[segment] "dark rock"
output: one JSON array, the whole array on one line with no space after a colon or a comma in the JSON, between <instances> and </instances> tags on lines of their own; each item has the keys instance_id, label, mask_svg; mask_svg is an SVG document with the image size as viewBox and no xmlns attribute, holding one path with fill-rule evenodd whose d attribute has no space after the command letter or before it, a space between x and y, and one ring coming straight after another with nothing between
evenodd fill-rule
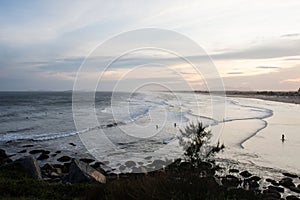
<instances>
[{"instance_id":1,"label":"dark rock","mask_svg":"<svg viewBox=\"0 0 300 200\"><path fill-rule=\"evenodd\" d=\"M237 169L229 169L229 173L239 173L239 170Z\"/></svg>"},{"instance_id":2,"label":"dark rock","mask_svg":"<svg viewBox=\"0 0 300 200\"><path fill-rule=\"evenodd\" d=\"M44 153L43 153L36 159L39 160L44 160L49 158L49 155Z\"/></svg>"},{"instance_id":3,"label":"dark rock","mask_svg":"<svg viewBox=\"0 0 300 200\"><path fill-rule=\"evenodd\" d=\"M132 173L136 173L147 174L147 168L142 166L140 167L133 167L132 169Z\"/></svg>"},{"instance_id":4,"label":"dark rock","mask_svg":"<svg viewBox=\"0 0 300 200\"><path fill-rule=\"evenodd\" d=\"M150 160L152 157L153 156L148 156L144 158L146 160Z\"/></svg>"},{"instance_id":5,"label":"dark rock","mask_svg":"<svg viewBox=\"0 0 300 200\"><path fill-rule=\"evenodd\" d=\"M16 153L26 153L27 150L25 149L23 150L22 150Z\"/></svg>"},{"instance_id":6,"label":"dark rock","mask_svg":"<svg viewBox=\"0 0 300 200\"><path fill-rule=\"evenodd\" d=\"M292 186L289 188L289 189L294 192L299 193L300 193L300 188Z\"/></svg>"},{"instance_id":7,"label":"dark rock","mask_svg":"<svg viewBox=\"0 0 300 200\"><path fill-rule=\"evenodd\" d=\"M125 163L126 167L130 168L136 166L136 163L133 161L126 161Z\"/></svg>"},{"instance_id":8,"label":"dark rock","mask_svg":"<svg viewBox=\"0 0 300 200\"><path fill-rule=\"evenodd\" d=\"M40 167L38 165L37 161L34 157L30 156L22 158L21 158L11 163L13 165L21 166L24 170L28 172L32 177L38 179L42 179Z\"/></svg>"},{"instance_id":9,"label":"dark rock","mask_svg":"<svg viewBox=\"0 0 300 200\"><path fill-rule=\"evenodd\" d=\"M127 167L123 165L122 164L119 168L120 171L124 171L126 168Z\"/></svg>"},{"instance_id":10,"label":"dark rock","mask_svg":"<svg viewBox=\"0 0 300 200\"><path fill-rule=\"evenodd\" d=\"M241 180L236 177L232 175L227 175L226 177L222 178L221 182L223 186L228 187L232 187L236 188L237 187L241 184Z\"/></svg>"},{"instance_id":11,"label":"dark rock","mask_svg":"<svg viewBox=\"0 0 300 200\"><path fill-rule=\"evenodd\" d=\"M85 158L83 158L81 159L79 160L86 163L91 163L95 161L94 159Z\"/></svg>"},{"instance_id":12,"label":"dark rock","mask_svg":"<svg viewBox=\"0 0 300 200\"><path fill-rule=\"evenodd\" d=\"M5 150L1 149L0 150L0 166L4 164L12 162L12 161L6 153Z\"/></svg>"},{"instance_id":13,"label":"dark rock","mask_svg":"<svg viewBox=\"0 0 300 200\"><path fill-rule=\"evenodd\" d=\"M35 145L24 145L21 147L25 148L32 147Z\"/></svg>"},{"instance_id":14,"label":"dark rock","mask_svg":"<svg viewBox=\"0 0 300 200\"><path fill-rule=\"evenodd\" d=\"M59 158L58 157L57 161L62 162L67 162L71 160L71 157L67 156L63 156Z\"/></svg>"},{"instance_id":15,"label":"dark rock","mask_svg":"<svg viewBox=\"0 0 300 200\"><path fill-rule=\"evenodd\" d=\"M87 164L83 162L73 159L71 163L69 174L64 178L64 181L72 183L91 182L107 183L106 182L106 177L102 174L91 167Z\"/></svg>"},{"instance_id":16,"label":"dark rock","mask_svg":"<svg viewBox=\"0 0 300 200\"><path fill-rule=\"evenodd\" d=\"M239 174L243 177L248 178L253 175L247 171L244 171Z\"/></svg>"},{"instance_id":17,"label":"dark rock","mask_svg":"<svg viewBox=\"0 0 300 200\"><path fill-rule=\"evenodd\" d=\"M300 188L300 184L298 184L297 188Z\"/></svg>"},{"instance_id":18,"label":"dark rock","mask_svg":"<svg viewBox=\"0 0 300 200\"><path fill-rule=\"evenodd\" d=\"M290 195L286 197L286 200L299 200L299 198L293 195Z\"/></svg>"},{"instance_id":19,"label":"dark rock","mask_svg":"<svg viewBox=\"0 0 300 200\"><path fill-rule=\"evenodd\" d=\"M96 162L90 166L94 168L95 168L95 169L100 167L102 167L100 166L104 164L101 162Z\"/></svg>"},{"instance_id":20,"label":"dark rock","mask_svg":"<svg viewBox=\"0 0 300 200\"><path fill-rule=\"evenodd\" d=\"M266 182L270 182L270 183L275 180L268 178L267 177Z\"/></svg>"},{"instance_id":21,"label":"dark rock","mask_svg":"<svg viewBox=\"0 0 300 200\"><path fill-rule=\"evenodd\" d=\"M62 152L59 150L54 153L59 154Z\"/></svg>"},{"instance_id":22,"label":"dark rock","mask_svg":"<svg viewBox=\"0 0 300 200\"><path fill-rule=\"evenodd\" d=\"M32 150L28 152L31 154L36 154L43 153L45 151L43 150Z\"/></svg>"},{"instance_id":23,"label":"dark rock","mask_svg":"<svg viewBox=\"0 0 300 200\"><path fill-rule=\"evenodd\" d=\"M297 178L298 176L294 174L288 173L282 173L283 175L291 178Z\"/></svg>"},{"instance_id":24,"label":"dark rock","mask_svg":"<svg viewBox=\"0 0 300 200\"><path fill-rule=\"evenodd\" d=\"M250 181L254 181L257 182L261 180L261 178L257 176L253 176L247 179Z\"/></svg>"},{"instance_id":25,"label":"dark rock","mask_svg":"<svg viewBox=\"0 0 300 200\"><path fill-rule=\"evenodd\" d=\"M143 165L145 163L141 162L138 162L139 165Z\"/></svg>"},{"instance_id":26,"label":"dark rock","mask_svg":"<svg viewBox=\"0 0 300 200\"><path fill-rule=\"evenodd\" d=\"M266 181L271 183L271 184L275 186L279 186L279 182L278 184L275 180L267 178Z\"/></svg>"},{"instance_id":27,"label":"dark rock","mask_svg":"<svg viewBox=\"0 0 300 200\"><path fill-rule=\"evenodd\" d=\"M166 164L163 160L154 160L152 163L153 166L158 167L160 168Z\"/></svg>"},{"instance_id":28,"label":"dark rock","mask_svg":"<svg viewBox=\"0 0 300 200\"><path fill-rule=\"evenodd\" d=\"M105 165L107 165L111 162L107 161L104 161L102 163Z\"/></svg>"},{"instance_id":29,"label":"dark rock","mask_svg":"<svg viewBox=\"0 0 300 200\"><path fill-rule=\"evenodd\" d=\"M68 173L70 169L71 163L72 162L65 162L63 166L62 170L64 173Z\"/></svg>"},{"instance_id":30,"label":"dark rock","mask_svg":"<svg viewBox=\"0 0 300 200\"><path fill-rule=\"evenodd\" d=\"M282 193L284 193L284 188L280 187L278 187L270 185L269 187L268 185L268 189L271 190L276 191Z\"/></svg>"},{"instance_id":31,"label":"dark rock","mask_svg":"<svg viewBox=\"0 0 300 200\"><path fill-rule=\"evenodd\" d=\"M69 143L69 145L74 146L75 146L77 145L73 143Z\"/></svg>"},{"instance_id":32,"label":"dark rock","mask_svg":"<svg viewBox=\"0 0 300 200\"><path fill-rule=\"evenodd\" d=\"M295 187L295 184L294 184L292 179L290 178L282 178L279 182L279 184L287 188L294 187Z\"/></svg>"},{"instance_id":33,"label":"dark rock","mask_svg":"<svg viewBox=\"0 0 300 200\"><path fill-rule=\"evenodd\" d=\"M273 190L267 189L268 190L264 190L263 193L263 198L266 199L273 199L271 198L275 199L279 199L281 198L281 194L278 192Z\"/></svg>"},{"instance_id":34,"label":"dark rock","mask_svg":"<svg viewBox=\"0 0 300 200\"><path fill-rule=\"evenodd\" d=\"M55 153L50 155L52 156L50 157L54 157L58 154Z\"/></svg>"},{"instance_id":35,"label":"dark rock","mask_svg":"<svg viewBox=\"0 0 300 200\"><path fill-rule=\"evenodd\" d=\"M47 170L51 171L55 170L55 167L52 165L48 163L45 164L45 165L41 167L41 170L46 170L49 171Z\"/></svg>"}]
</instances>

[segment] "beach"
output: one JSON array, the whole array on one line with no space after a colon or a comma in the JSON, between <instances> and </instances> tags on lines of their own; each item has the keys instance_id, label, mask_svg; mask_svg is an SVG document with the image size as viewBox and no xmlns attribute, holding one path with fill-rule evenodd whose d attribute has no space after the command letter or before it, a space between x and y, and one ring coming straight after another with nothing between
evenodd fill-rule
<instances>
[{"instance_id":1,"label":"beach","mask_svg":"<svg viewBox=\"0 0 300 200\"><path fill-rule=\"evenodd\" d=\"M111 93L100 93L96 94L95 111L85 103L80 103L76 113L79 117L74 125L71 103L71 93L53 93L17 93L3 94L7 99L2 99L0 147L6 151L12 160L16 160L25 156L33 156L41 166L50 163L56 165L61 165L62 157L67 156L67 163L73 158L91 161L91 166L100 161L101 169L109 173L117 174L129 173L138 168L145 168L150 171L155 171L155 163L170 161L183 157L184 152L178 141L178 137L188 124L200 122L213 134L212 140L213 144L219 142L225 145L224 151L216 155L215 159L217 163L225 169L218 172L222 177L229 173L229 169L248 170L252 173L262 178L261 186L267 187L266 180L271 178L279 181L285 177L282 173L300 174L300 169L297 153L300 147L300 137L297 131L300 127L300 106L295 104L264 100L245 95L221 97L217 95L178 93L163 93L157 92L130 96L126 94L118 94L116 99L110 98ZM282 143L281 134L285 134L286 140ZM297 195L286 190L285 196L290 194ZM299 184L299 179L294 179L295 185ZM128 163L129 161L134 163L135 169Z\"/></svg>"}]
</instances>

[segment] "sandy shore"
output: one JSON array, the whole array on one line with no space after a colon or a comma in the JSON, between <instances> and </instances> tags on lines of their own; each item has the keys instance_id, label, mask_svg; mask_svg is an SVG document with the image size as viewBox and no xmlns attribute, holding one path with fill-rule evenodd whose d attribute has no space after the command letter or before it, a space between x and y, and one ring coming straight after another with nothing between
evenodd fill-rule
<instances>
[{"instance_id":1,"label":"sandy shore","mask_svg":"<svg viewBox=\"0 0 300 200\"><path fill-rule=\"evenodd\" d=\"M297 92L291 92L275 91L277 92L271 91L226 91L226 96L231 97L232 97L253 98L258 99L287 103L300 104L300 94ZM195 91L196 93L205 94L209 94L209 92L207 91ZM219 92L210 92L210 94L219 94Z\"/></svg>"}]
</instances>

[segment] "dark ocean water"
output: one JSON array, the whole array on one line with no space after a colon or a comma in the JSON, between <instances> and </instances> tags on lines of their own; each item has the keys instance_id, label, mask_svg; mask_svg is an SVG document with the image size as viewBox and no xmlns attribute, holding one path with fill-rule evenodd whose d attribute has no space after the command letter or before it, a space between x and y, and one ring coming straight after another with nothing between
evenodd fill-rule
<instances>
[{"instance_id":1,"label":"dark ocean water","mask_svg":"<svg viewBox=\"0 0 300 200\"><path fill-rule=\"evenodd\" d=\"M0 92L0 141L7 141L27 139L38 140L48 139L62 136L75 133L76 129L74 125L72 110L72 92ZM112 93L108 92L100 92L95 94L95 101L96 107L100 110L110 106L110 101ZM108 114L102 113L102 122L109 121L110 117Z\"/></svg>"}]
</instances>

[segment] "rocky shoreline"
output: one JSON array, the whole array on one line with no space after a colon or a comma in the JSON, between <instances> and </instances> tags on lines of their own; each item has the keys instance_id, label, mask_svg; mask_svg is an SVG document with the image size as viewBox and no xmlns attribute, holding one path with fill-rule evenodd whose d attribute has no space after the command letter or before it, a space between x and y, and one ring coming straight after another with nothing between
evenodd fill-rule
<instances>
[{"instance_id":1,"label":"rocky shoreline","mask_svg":"<svg viewBox=\"0 0 300 200\"><path fill-rule=\"evenodd\" d=\"M153 162L147 164L128 161L118 167L119 174L105 165L108 163L98 162L90 158L75 158L65 155L62 151L50 152L46 150L36 149L29 151L30 156L26 156L15 160L10 159L12 156L6 154L5 150L0 149L0 172L13 169L24 170L33 179L51 184L71 185L82 184L100 185L100 190L106 195L112 193L107 191L128 189L129 185L134 185L138 182L140 182L132 192L140 198L145 197L142 195L148 195L150 188L144 188L142 193L140 190L144 187L148 187L144 183L149 181L153 181L153 187L161 182L172 185L163 192L166 194L171 195L173 199L182 199L172 195L174 187L178 185L179 188L177 192L186 197L187 193L193 199L205 194L209 200L211 198L220 199L224 198L237 199L285 199L290 200L299 199L300 193L300 184L296 185L300 178L297 174L283 173L284 177L280 180L266 179L266 180L247 171L242 171L233 168L227 169L222 169L212 161L210 162L202 162L199 168L194 168L191 164L180 159L173 161L154 160ZM52 154L56 154L59 164L47 162L40 167L39 161L43 160L47 160ZM14 194L7 194L7 188L1 184L0 190L0 197L10 196ZM218 170L226 171L224 175L217 174ZM189 184L195 191L185 187L184 184ZM211 194L212 190L220 191L220 194ZM205 186L198 184L209 184ZM166 199L162 197L156 199ZM139 198L129 198L133 200ZM263 182L268 184L261 184Z\"/></svg>"}]
</instances>

